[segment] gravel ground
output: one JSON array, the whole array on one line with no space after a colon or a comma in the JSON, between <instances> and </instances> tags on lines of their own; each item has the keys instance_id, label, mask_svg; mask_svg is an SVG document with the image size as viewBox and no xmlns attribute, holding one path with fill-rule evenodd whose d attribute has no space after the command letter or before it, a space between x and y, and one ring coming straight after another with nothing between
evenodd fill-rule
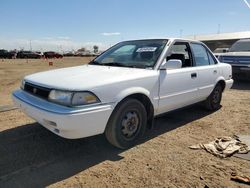
<instances>
[{"instance_id":1,"label":"gravel ground","mask_svg":"<svg viewBox=\"0 0 250 188\"><path fill-rule=\"evenodd\" d=\"M140 144L128 150L119 150L108 144L103 135L77 140L69 140L63 139L51 133L18 110L14 110L0 113L0 187L100 187L206 187L250 187L245 185L230 181L230 173L235 172L250 176L250 162L236 158L219 159L203 151L190 150L187 146L199 143L206 143L220 136L231 136L237 134L250 134L250 83L237 82L232 89L224 93L221 109L213 113L207 112L199 105L194 106L167 114L155 120L155 127L147 132ZM65 58L61 60L54 60L54 66L50 68L45 60L30 60L27 64L26 60L10 60L0 61L0 105L6 105L11 104L10 94L13 89L18 87L21 79L25 74L53 68L75 65L86 63L90 59L82 58Z\"/></svg>"}]
</instances>

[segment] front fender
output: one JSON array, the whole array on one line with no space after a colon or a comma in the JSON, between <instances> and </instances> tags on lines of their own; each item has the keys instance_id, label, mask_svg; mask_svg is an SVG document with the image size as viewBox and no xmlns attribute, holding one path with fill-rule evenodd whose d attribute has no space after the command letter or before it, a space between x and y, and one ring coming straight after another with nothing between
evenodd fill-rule
<instances>
[{"instance_id":1,"label":"front fender","mask_svg":"<svg viewBox=\"0 0 250 188\"><path fill-rule=\"evenodd\" d=\"M125 98L131 95L136 94L143 94L147 96L151 101L152 104L151 96L150 98L150 93L147 89L140 87L132 87L130 88L125 89L120 92L115 96L115 100L117 104L123 100Z\"/></svg>"}]
</instances>

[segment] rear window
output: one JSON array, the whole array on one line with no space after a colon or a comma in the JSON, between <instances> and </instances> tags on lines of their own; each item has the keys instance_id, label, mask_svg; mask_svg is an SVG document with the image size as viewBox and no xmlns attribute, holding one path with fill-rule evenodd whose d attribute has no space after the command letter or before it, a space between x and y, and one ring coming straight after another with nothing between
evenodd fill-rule
<instances>
[{"instance_id":1,"label":"rear window","mask_svg":"<svg viewBox=\"0 0 250 188\"><path fill-rule=\"evenodd\" d=\"M239 52L250 51L250 40L241 40L239 41L238 41L232 45L231 49L230 47L230 52Z\"/></svg>"}]
</instances>

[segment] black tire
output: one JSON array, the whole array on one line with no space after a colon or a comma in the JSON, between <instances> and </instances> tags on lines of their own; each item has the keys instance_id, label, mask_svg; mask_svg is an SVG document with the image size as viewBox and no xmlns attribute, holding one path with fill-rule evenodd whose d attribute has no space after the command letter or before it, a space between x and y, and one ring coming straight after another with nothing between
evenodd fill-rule
<instances>
[{"instance_id":1,"label":"black tire","mask_svg":"<svg viewBox=\"0 0 250 188\"><path fill-rule=\"evenodd\" d=\"M108 141L113 145L121 149L125 149L130 147L136 144L140 137L145 133L147 122L147 113L143 104L139 101L135 99L125 99L122 103L118 105L112 114L109 120L105 131L105 135Z\"/></svg>"},{"instance_id":2,"label":"black tire","mask_svg":"<svg viewBox=\"0 0 250 188\"><path fill-rule=\"evenodd\" d=\"M217 84L214 89L210 95L206 100L205 102L205 106L207 110L214 111L218 110L221 107L220 102L221 104L222 94L222 89L223 91L221 84Z\"/></svg>"}]
</instances>

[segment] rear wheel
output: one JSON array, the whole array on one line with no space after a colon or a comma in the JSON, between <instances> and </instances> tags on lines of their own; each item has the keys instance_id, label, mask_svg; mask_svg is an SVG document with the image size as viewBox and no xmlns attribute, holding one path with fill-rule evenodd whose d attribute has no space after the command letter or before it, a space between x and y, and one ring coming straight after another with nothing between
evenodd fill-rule
<instances>
[{"instance_id":1,"label":"rear wheel","mask_svg":"<svg viewBox=\"0 0 250 188\"><path fill-rule=\"evenodd\" d=\"M108 123L105 131L105 135L108 141L113 145L119 148L124 149L128 148L134 145L144 133L146 129L147 119L147 113L143 104L139 101L135 99L127 99L120 104L119 104L115 110L112 114Z\"/></svg>"},{"instance_id":2,"label":"rear wheel","mask_svg":"<svg viewBox=\"0 0 250 188\"><path fill-rule=\"evenodd\" d=\"M222 88L221 84L217 84L212 92L208 98L206 99L205 104L206 109L213 111L217 110L221 107L220 106L222 95Z\"/></svg>"}]
</instances>

